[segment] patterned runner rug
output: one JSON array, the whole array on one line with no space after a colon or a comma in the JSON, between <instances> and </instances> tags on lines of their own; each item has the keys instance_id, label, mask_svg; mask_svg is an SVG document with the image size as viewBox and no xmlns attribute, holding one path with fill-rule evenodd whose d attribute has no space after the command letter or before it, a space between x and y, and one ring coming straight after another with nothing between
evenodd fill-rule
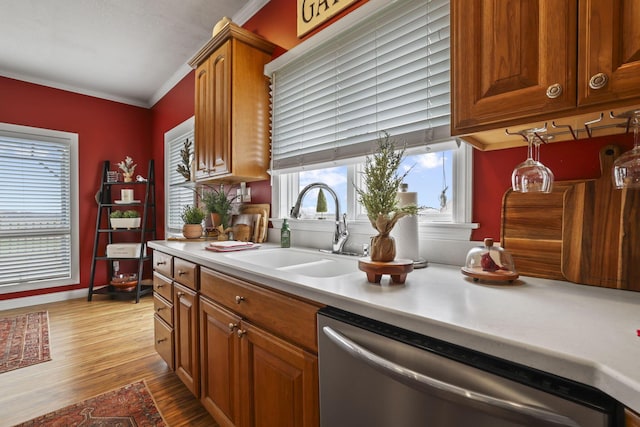
<instances>
[{"instance_id":1,"label":"patterned runner rug","mask_svg":"<svg viewBox=\"0 0 640 427\"><path fill-rule=\"evenodd\" d=\"M50 353L48 313L44 311L42 312L36 312L10 317L0 318L0 373L16 369L51 360Z\"/></svg>"},{"instance_id":2,"label":"patterned runner rug","mask_svg":"<svg viewBox=\"0 0 640 427\"><path fill-rule=\"evenodd\" d=\"M136 382L75 404L19 424L13 427L42 426L48 427L87 426L101 426L105 427L112 426L126 427L130 426L145 427L165 427L167 424L157 408L154 400L147 388L144 379Z\"/></svg>"}]
</instances>

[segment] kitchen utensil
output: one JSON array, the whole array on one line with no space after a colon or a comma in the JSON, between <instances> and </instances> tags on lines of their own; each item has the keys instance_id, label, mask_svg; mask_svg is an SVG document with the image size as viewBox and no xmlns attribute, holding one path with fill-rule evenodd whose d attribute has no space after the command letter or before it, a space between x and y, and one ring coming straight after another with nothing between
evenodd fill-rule
<instances>
[{"instance_id":1,"label":"kitchen utensil","mask_svg":"<svg viewBox=\"0 0 640 427\"><path fill-rule=\"evenodd\" d=\"M266 237L267 233L268 223L270 208L270 204L244 204L240 206L240 214L259 214L260 216L254 228L253 242L257 243L261 243L266 241Z\"/></svg>"},{"instance_id":2,"label":"kitchen utensil","mask_svg":"<svg viewBox=\"0 0 640 427\"><path fill-rule=\"evenodd\" d=\"M633 281L628 277L629 268L635 268L632 264L640 262L638 258L640 239L636 223L638 218L638 197L634 192L615 190L610 177L613 165L620 152L619 146L609 145L602 148L600 152L601 174L600 178L583 182L572 187L565 195L563 222L562 272L567 279L577 283L614 288L640 290L640 285L637 275Z\"/></svg>"},{"instance_id":3,"label":"kitchen utensil","mask_svg":"<svg viewBox=\"0 0 640 427\"><path fill-rule=\"evenodd\" d=\"M509 189L503 196L501 234L501 246L510 251L520 275L524 275L551 279L566 280L561 270L562 250L563 201L565 192L577 181L560 181L555 183L550 193L540 193L536 192L522 193Z\"/></svg>"}]
</instances>

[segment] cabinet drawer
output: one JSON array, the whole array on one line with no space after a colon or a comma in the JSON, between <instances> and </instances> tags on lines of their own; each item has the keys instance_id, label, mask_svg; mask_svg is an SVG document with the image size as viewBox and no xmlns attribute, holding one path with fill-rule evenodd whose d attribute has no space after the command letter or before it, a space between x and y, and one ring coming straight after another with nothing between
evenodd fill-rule
<instances>
[{"instance_id":1,"label":"cabinet drawer","mask_svg":"<svg viewBox=\"0 0 640 427\"><path fill-rule=\"evenodd\" d=\"M173 286L171 280L155 272L154 271L153 278L153 286L154 292L160 295L168 301L173 303Z\"/></svg>"},{"instance_id":2,"label":"cabinet drawer","mask_svg":"<svg viewBox=\"0 0 640 427\"><path fill-rule=\"evenodd\" d=\"M173 256L165 254L154 249L153 254L153 266L154 270L168 277L173 277Z\"/></svg>"},{"instance_id":3,"label":"cabinet drawer","mask_svg":"<svg viewBox=\"0 0 640 427\"><path fill-rule=\"evenodd\" d=\"M163 319L168 325L172 327L174 326L173 315L173 304L168 302L157 294L154 294L153 298L154 300L154 313L159 317Z\"/></svg>"},{"instance_id":4,"label":"cabinet drawer","mask_svg":"<svg viewBox=\"0 0 640 427\"><path fill-rule=\"evenodd\" d=\"M154 316L154 332L155 336L154 345L157 352L168 365L172 371L175 369L174 362L174 349L173 345L174 337L173 329L168 326L162 319L157 316Z\"/></svg>"},{"instance_id":5,"label":"cabinet drawer","mask_svg":"<svg viewBox=\"0 0 640 427\"><path fill-rule=\"evenodd\" d=\"M174 258L174 280L179 283L193 290L198 290L197 282L197 265L193 263L183 260L179 258Z\"/></svg>"},{"instance_id":6,"label":"cabinet drawer","mask_svg":"<svg viewBox=\"0 0 640 427\"><path fill-rule=\"evenodd\" d=\"M246 319L276 334L286 338L295 343L317 352L316 314L319 307L296 298L272 291L202 267L200 272L201 288L202 295L209 297L239 314Z\"/></svg>"}]
</instances>

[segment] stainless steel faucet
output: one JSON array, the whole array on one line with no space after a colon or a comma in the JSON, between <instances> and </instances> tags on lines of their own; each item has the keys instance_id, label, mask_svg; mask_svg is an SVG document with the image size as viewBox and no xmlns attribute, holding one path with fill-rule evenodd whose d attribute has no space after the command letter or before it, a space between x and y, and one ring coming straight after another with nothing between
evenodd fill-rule
<instances>
[{"instance_id":1,"label":"stainless steel faucet","mask_svg":"<svg viewBox=\"0 0 640 427\"><path fill-rule=\"evenodd\" d=\"M290 218L299 218L301 204L305 195L312 189L317 188L321 188L330 193L334 200L336 209L335 230L332 243L332 253L342 253L344 245L348 239L349 233L346 221L346 212L341 219L338 197L334 190L324 183L311 183L302 189L298 196L297 200L290 212Z\"/></svg>"}]
</instances>

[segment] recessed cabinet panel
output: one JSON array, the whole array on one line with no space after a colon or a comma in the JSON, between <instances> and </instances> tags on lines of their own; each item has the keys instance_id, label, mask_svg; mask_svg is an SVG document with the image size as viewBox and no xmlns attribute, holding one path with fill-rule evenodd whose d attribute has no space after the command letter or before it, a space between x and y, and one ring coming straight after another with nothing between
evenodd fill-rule
<instances>
[{"instance_id":1,"label":"recessed cabinet panel","mask_svg":"<svg viewBox=\"0 0 640 427\"><path fill-rule=\"evenodd\" d=\"M458 0L452 2L452 66L453 74L452 91L453 125L458 132L479 125L526 117L536 113L567 110L575 106L576 89L575 74L577 11L573 0L544 0L536 1L514 0L484 0L472 1Z\"/></svg>"},{"instance_id":2,"label":"recessed cabinet panel","mask_svg":"<svg viewBox=\"0 0 640 427\"><path fill-rule=\"evenodd\" d=\"M613 102L621 100L640 97L640 2L633 0L580 0L580 15L581 31L579 55L582 59L579 63L579 92L578 105L587 105L597 103Z\"/></svg>"},{"instance_id":3,"label":"recessed cabinet panel","mask_svg":"<svg viewBox=\"0 0 640 427\"><path fill-rule=\"evenodd\" d=\"M187 387L196 397L200 397L199 360L198 314L197 302L198 300L196 292L190 289L176 283L174 286L174 337L175 369L178 376Z\"/></svg>"},{"instance_id":4,"label":"recessed cabinet panel","mask_svg":"<svg viewBox=\"0 0 640 427\"><path fill-rule=\"evenodd\" d=\"M237 334L240 324L241 318L205 298L200 298L201 368L201 401L203 405L216 419L222 426L239 424L239 367L240 339Z\"/></svg>"}]
</instances>

